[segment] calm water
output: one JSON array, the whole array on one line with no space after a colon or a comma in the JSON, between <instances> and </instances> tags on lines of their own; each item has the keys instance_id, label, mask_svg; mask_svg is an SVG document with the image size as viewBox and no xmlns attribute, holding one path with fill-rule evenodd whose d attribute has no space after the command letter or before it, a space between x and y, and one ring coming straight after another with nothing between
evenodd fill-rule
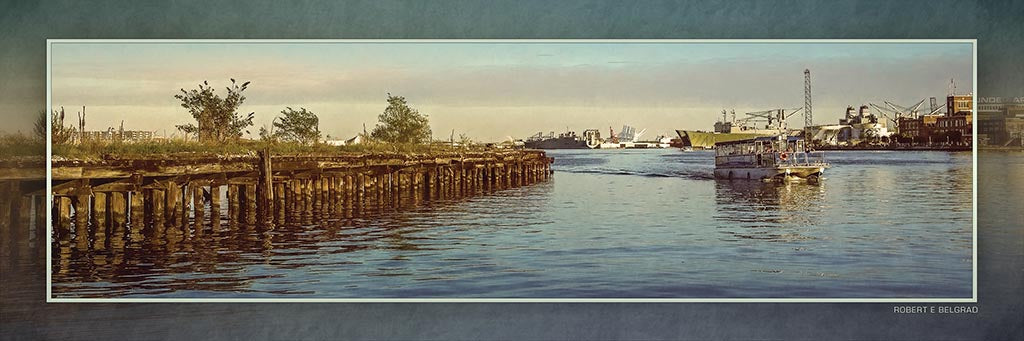
<instances>
[{"instance_id":1,"label":"calm water","mask_svg":"<svg viewBox=\"0 0 1024 341\"><path fill-rule=\"evenodd\" d=\"M333 220L310 226L284 226L269 230L250 228L203 232L173 230L163 235L140 233L124 239L113 238L80 248L73 243L53 243L53 292L56 297L269 297L281 298L474 297L550 298L623 297L689 297L712 298L753 297L970 297L972 289L972 173L970 153L922 152L835 152L826 155L833 165L819 185L712 180L712 153L673 150L553 151L555 173L552 181L458 200L428 203L363 219Z\"/></svg>"}]
</instances>

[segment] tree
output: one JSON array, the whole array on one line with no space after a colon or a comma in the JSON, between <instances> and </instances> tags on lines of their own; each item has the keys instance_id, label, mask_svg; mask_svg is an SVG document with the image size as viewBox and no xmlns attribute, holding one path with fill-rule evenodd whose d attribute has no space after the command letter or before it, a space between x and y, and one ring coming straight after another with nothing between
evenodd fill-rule
<instances>
[{"instance_id":1,"label":"tree","mask_svg":"<svg viewBox=\"0 0 1024 341\"><path fill-rule=\"evenodd\" d=\"M34 124L34 133L36 137L42 140L46 140L47 130L47 117L45 111L41 111L38 115L36 120Z\"/></svg>"},{"instance_id":2,"label":"tree","mask_svg":"<svg viewBox=\"0 0 1024 341\"><path fill-rule=\"evenodd\" d=\"M286 109L281 111L283 116L273 122L274 129L272 136L278 139L286 141L291 141L306 144L315 144L321 139L321 133L318 128L318 118L316 114L304 108L295 110L290 107L286 107Z\"/></svg>"},{"instance_id":3,"label":"tree","mask_svg":"<svg viewBox=\"0 0 1024 341\"><path fill-rule=\"evenodd\" d=\"M400 96L393 96L388 92L388 105L384 111L378 116L379 122L372 131L370 135L375 139L391 143L422 143L430 140L431 132L427 116L408 106L405 98Z\"/></svg>"},{"instance_id":4,"label":"tree","mask_svg":"<svg viewBox=\"0 0 1024 341\"><path fill-rule=\"evenodd\" d=\"M231 139L237 139L247 132L246 128L253 125L254 112L244 116L236 111L246 98L243 94L250 82L246 82L237 86L235 79L231 78L231 87L227 87L227 95L223 98L216 94L206 80L195 89L190 90L180 89L181 93L173 96L182 102L181 107L188 109L198 124L189 123L175 126L184 133L197 136L199 141L210 142L221 142Z\"/></svg>"},{"instance_id":5,"label":"tree","mask_svg":"<svg viewBox=\"0 0 1024 341\"><path fill-rule=\"evenodd\" d=\"M75 128L70 126L65 126L64 123L65 113L63 107L59 110L54 110L50 120L52 131L51 137L53 144L62 144L71 141L75 134ZM34 126L34 132L37 137L43 140L46 140L47 127L46 123L47 119L45 112L40 112Z\"/></svg>"}]
</instances>

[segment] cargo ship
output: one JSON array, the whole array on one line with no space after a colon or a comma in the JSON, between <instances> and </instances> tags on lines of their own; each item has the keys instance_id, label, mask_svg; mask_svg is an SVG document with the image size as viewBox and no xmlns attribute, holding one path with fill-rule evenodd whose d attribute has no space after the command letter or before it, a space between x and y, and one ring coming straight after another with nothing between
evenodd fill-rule
<instances>
[{"instance_id":1,"label":"cargo ship","mask_svg":"<svg viewBox=\"0 0 1024 341\"><path fill-rule=\"evenodd\" d=\"M556 137L553 131L548 135L544 135L541 131L525 140L524 143L525 147L529 149L589 149L589 147L586 140L577 135L572 131L566 131L568 132L558 134Z\"/></svg>"},{"instance_id":2,"label":"cargo ship","mask_svg":"<svg viewBox=\"0 0 1024 341\"><path fill-rule=\"evenodd\" d=\"M737 120L735 111L732 111L732 118L728 119L728 113L723 109L722 114L723 119L715 123L713 132L694 130L675 130L680 139L681 148L687 150L710 149L715 147L716 143L730 142L773 136L798 134L799 131L786 130L785 119L803 109L797 108L792 109L775 109L751 113L747 113L748 117ZM764 122L768 123L762 126L755 125L755 122Z\"/></svg>"}]
</instances>

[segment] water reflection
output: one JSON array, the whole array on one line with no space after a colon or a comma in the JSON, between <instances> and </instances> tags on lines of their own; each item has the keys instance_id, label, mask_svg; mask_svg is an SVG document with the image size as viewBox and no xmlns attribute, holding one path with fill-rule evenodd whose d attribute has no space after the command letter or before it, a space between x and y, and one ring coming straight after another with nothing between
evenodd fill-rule
<instances>
[{"instance_id":1,"label":"water reflection","mask_svg":"<svg viewBox=\"0 0 1024 341\"><path fill-rule=\"evenodd\" d=\"M430 201L400 200L401 210L385 205L368 205L361 216L342 218L317 213L307 217L297 215L278 226L261 226L227 222L226 207L220 213L221 227L216 229L210 221L198 224L191 218L185 226L154 224L134 226L130 223L107 232L89 225L53 242L53 292L56 297L119 297L137 295L187 294L225 292L233 293L310 294L314 291L255 288L254 282L272 280L286 283L286 270L339 267L375 263L371 271L353 274L367 277L412 275L415 271L402 265L413 255L471 245L466 237L450 237L445 235L465 232L484 233L482 229L499 227L500 224L477 222L471 218L496 211L535 211L544 201L534 200L514 206L481 204L550 192L550 184L540 183L529 187L501 190L478 197L468 197ZM355 254L361 252L383 252L384 256L332 257L327 255ZM446 222L453 222L463 216L458 228L446 228Z\"/></svg>"},{"instance_id":2,"label":"water reflection","mask_svg":"<svg viewBox=\"0 0 1024 341\"><path fill-rule=\"evenodd\" d=\"M899 154L853 152L832 156L837 165L820 184L710 180L711 154L658 151L622 153L579 151L563 158L553 181L459 199L413 201L400 198L401 209L374 206L378 201L369 197L363 214L297 215L272 228L229 223L223 210L220 224L137 226L131 223L107 229L98 237L91 228L56 233L53 242L53 291L57 297L693 297L969 297L971 286L970 159L950 158L943 153ZM1020 178L999 173L997 183L980 176L978 182L1005 192ZM1019 221L1019 215L1001 211L992 214L1007 216L1002 222Z\"/></svg>"},{"instance_id":3,"label":"water reflection","mask_svg":"<svg viewBox=\"0 0 1024 341\"><path fill-rule=\"evenodd\" d=\"M726 223L719 226L720 232L727 235L726 240L749 239L776 241L800 240L811 238L800 233L804 228L821 224L824 207L821 203L825 199L826 187L825 183L787 182L772 182L737 180L715 180L715 208L714 219Z\"/></svg>"}]
</instances>

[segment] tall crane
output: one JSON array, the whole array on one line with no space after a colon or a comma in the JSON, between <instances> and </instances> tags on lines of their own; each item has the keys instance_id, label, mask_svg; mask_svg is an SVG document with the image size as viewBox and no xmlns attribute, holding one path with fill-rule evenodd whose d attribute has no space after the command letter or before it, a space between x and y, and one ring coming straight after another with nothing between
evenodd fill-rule
<instances>
[{"instance_id":1,"label":"tall crane","mask_svg":"<svg viewBox=\"0 0 1024 341\"><path fill-rule=\"evenodd\" d=\"M805 85L804 89L805 91L804 116L804 126L807 127L813 126L812 108L811 85L810 73L809 69L805 69L804 73L805 79Z\"/></svg>"}]
</instances>

